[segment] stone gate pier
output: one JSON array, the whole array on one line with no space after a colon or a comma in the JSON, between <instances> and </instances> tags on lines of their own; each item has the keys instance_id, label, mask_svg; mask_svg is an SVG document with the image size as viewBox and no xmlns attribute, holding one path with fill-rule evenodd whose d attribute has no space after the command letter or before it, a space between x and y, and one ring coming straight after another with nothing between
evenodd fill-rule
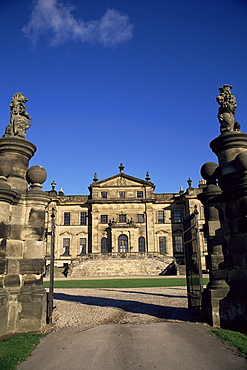
<instances>
[{"instance_id":1,"label":"stone gate pier","mask_svg":"<svg viewBox=\"0 0 247 370\"><path fill-rule=\"evenodd\" d=\"M26 131L30 126L31 117L27 114L25 104L28 99L24 97L22 93L18 93L13 96L10 106L10 121L3 136L0 140L0 318L0 336L10 333L38 330L46 324L46 293L43 287L44 253L45 208L50 200L46 193L42 191L42 184L46 179L46 170L40 166L29 167L29 162L36 151L36 146L26 139Z\"/></svg>"},{"instance_id":2,"label":"stone gate pier","mask_svg":"<svg viewBox=\"0 0 247 370\"><path fill-rule=\"evenodd\" d=\"M205 321L212 325L247 333L247 134L241 132L239 123L235 121L236 100L231 91L232 86L225 85L219 89L220 93L216 100L220 106L218 114L221 134L210 143L211 150L218 156L218 164L211 162L205 163L201 170L202 177L207 181L207 185L198 196L205 208L205 233L208 245L208 254L207 267L210 273L210 281L203 293L202 305Z\"/></svg>"}]
</instances>

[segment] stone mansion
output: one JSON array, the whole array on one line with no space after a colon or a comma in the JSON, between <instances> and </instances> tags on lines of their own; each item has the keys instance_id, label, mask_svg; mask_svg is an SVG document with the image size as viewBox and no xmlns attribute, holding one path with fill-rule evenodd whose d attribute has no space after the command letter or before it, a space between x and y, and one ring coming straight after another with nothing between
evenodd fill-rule
<instances>
[{"instance_id":1,"label":"stone mansion","mask_svg":"<svg viewBox=\"0 0 247 370\"><path fill-rule=\"evenodd\" d=\"M204 256L207 253L202 229L204 222L203 208L197 196L202 190L204 183L202 179L197 189L191 186L192 180L188 180L189 186L185 192L182 190L177 193L166 193L158 194L154 192L156 186L152 183L148 172L144 180L127 175L124 171L124 166L120 164L118 174L100 181L95 173L93 182L89 187L89 195L65 195L62 190L58 192L54 189L56 184L52 182L52 190L47 192L52 199L47 209L46 226L48 233L51 229L51 215L52 207L55 211L55 266L59 267L68 266L75 260L90 255L102 256L108 254L112 256L141 255L149 254L162 255L174 258L178 264L184 264L183 219L192 214L197 206L200 234L200 241L202 257L202 266L205 266ZM47 264L49 265L51 237L47 236L45 256Z\"/></svg>"}]
</instances>

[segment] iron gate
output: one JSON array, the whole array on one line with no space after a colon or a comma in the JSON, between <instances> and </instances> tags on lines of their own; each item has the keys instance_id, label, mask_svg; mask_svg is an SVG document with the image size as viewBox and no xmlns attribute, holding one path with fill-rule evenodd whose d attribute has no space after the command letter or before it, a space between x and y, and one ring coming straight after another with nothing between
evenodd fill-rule
<instances>
[{"instance_id":1,"label":"iron gate","mask_svg":"<svg viewBox=\"0 0 247 370\"><path fill-rule=\"evenodd\" d=\"M203 287L202 270L201 261L200 244L198 222L198 212L195 205L195 212L183 221L184 237L185 262L186 266L187 296L188 294L188 308L201 308L201 300Z\"/></svg>"}]
</instances>

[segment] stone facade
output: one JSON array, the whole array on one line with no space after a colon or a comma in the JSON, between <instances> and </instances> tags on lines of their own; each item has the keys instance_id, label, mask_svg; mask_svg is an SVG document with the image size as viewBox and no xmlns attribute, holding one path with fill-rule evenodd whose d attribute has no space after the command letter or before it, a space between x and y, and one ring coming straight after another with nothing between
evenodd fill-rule
<instances>
[{"instance_id":1,"label":"stone facade","mask_svg":"<svg viewBox=\"0 0 247 370\"><path fill-rule=\"evenodd\" d=\"M89 195L65 195L61 192L56 192L54 188L47 194L53 198L48 208L47 219L47 229L50 230L51 224L51 209L55 207L56 217L55 254L55 266L62 267L73 262L86 255L107 255L111 256L126 255L138 256L154 253L176 259L177 264L184 264L183 235L182 219L193 212L196 205L199 212L199 221L201 228L204 221L203 207L197 197L202 190L203 184L198 188L192 188L191 183L186 192L155 194L155 186L150 180L149 175L143 180L125 174L122 165L120 165L120 172L116 175L100 181L96 177L89 187ZM203 256L202 264L205 268L204 257L206 250L203 234L201 231L200 239ZM47 265L49 265L50 241L48 236L46 247L46 255ZM106 267L104 274L108 275Z\"/></svg>"}]
</instances>

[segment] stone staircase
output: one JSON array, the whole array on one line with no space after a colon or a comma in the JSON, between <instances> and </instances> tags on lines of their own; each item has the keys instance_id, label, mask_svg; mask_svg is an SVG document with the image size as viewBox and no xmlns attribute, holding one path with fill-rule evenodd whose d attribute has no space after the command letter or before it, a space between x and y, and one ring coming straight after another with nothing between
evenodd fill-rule
<instances>
[{"instance_id":1,"label":"stone staircase","mask_svg":"<svg viewBox=\"0 0 247 370\"><path fill-rule=\"evenodd\" d=\"M173 258L161 255L133 255L135 254L105 255L91 255L85 256L73 261L69 269L68 277L78 278L83 277L126 276L156 276L161 275L164 270L173 262Z\"/></svg>"}]
</instances>

